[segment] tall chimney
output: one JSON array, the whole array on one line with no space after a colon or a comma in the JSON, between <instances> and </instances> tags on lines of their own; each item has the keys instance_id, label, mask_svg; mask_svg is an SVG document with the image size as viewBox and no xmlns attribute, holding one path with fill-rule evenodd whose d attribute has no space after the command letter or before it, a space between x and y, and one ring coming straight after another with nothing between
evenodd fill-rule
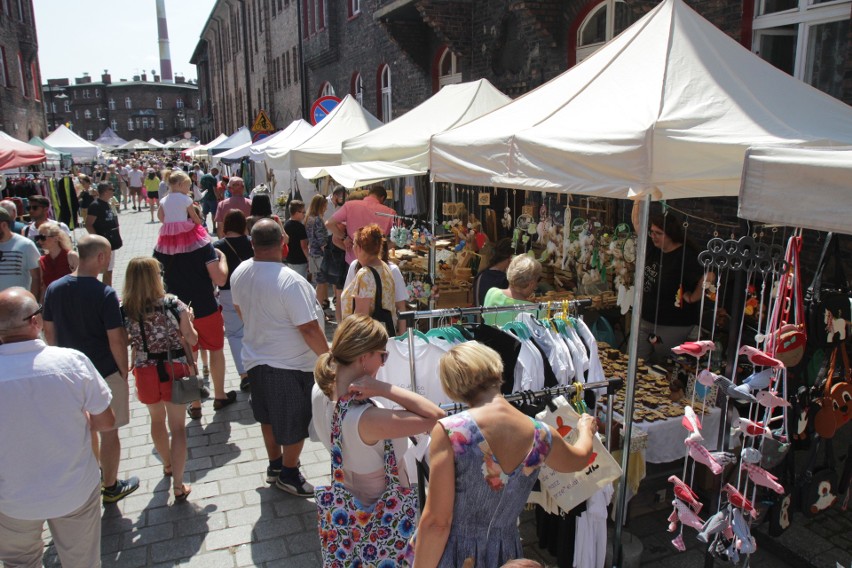
<instances>
[{"instance_id":1,"label":"tall chimney","mask_svg":"<svg viewBox=\"0 0 852 568\"><path fill-rule=\"evenodd\" d=\"M158 29L158 38L161 72L162 82L167 83L173 83L173 79L168 34L168 30L165 7L165 0L156 0L157 21Z\"/></svg>"}]
</instances>

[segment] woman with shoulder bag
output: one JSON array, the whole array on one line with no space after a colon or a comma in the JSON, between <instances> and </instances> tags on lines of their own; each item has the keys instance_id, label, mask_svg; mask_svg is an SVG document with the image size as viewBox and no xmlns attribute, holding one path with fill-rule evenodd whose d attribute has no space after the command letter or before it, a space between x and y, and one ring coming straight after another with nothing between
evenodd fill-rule
<instances>
[{"instance_id":1,"label":"woman with shoulder bag","mask_svg":"<svg viewBox=\"0 0 852 568\"><path fill-rule=\"evenodd\" d=\"M343 551L345 558L336 557L346 564L358 558L365 565L377 565L380 559L393 562L393 566L408 566L403 546L413 531L417 505L415 496L410 489L402 458L408 446L407 437L426 432L446 413L425 397L374 378L387 359L388 334L380 323L362 314L355 314L343 321L336 332L329 352L320 356L316 364L314 374L317 385L312 392L313 424L320 439L332 453L333 481L335 486L317 489L321 539L327 550L341 539L351 538L352 546ZM332 492L350 503L349 513L355 515L357 525L371 515L379 515L383 521L375 525L376 534L363 533L361 526L344 527L324 515ZM382 397L400 408L388 410L370 402L370 397ZM329 528L336 523L336 530L323 530ZM349 538L343 533L352 528Z\"/></svg>"},{"instance_id":2,"label":"woman with shoulder bag","mask_svg":"<svg viewBox=\"0 0 852 568\"><path fill-rule=\"evenodd\" d=\"M176 503L185 501L191 490L183 481L187 452L187 441L183 404L172 404L172 380L197 372L193 358L187 359L185 348L197 344L198 336L192 324L192 313L188 307L174 296L166 295L161 276L161 265L156 259L148 257L136 257L129 262L124 285L122 308L133 354L134 365L132 371L136 381L137 398L148 407L151 418L151 437L162 462L164 475L172 477L173 490Z\"/></svg>"},{"instance_id":3,"label":"woman with shoulder bag","mask_svg":"<svg viewBox=\"0 0 852 568\"><path fill-rule=\"evenodd\" d=\"M405 332L405 321L397 321L397 310L405 308L405 302L396 302L396 287L393 274L389 266L381 258L384 237L378 224L370 224L356 231L353 244L353 249L360 267L353 281L344 288L341 299L342 318L344 318L354 313L369 315L375 319L384 323L389 335ZM381 302L377 301L381 296Z\"/></svg>"}]
</instances>

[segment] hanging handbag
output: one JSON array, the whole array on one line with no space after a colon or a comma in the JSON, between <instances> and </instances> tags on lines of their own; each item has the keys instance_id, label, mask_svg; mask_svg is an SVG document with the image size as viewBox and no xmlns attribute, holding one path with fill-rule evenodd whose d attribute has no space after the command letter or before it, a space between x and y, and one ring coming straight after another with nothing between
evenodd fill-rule
<instances>
[{"instance_id":1,"label":"hanging handbag","mask_svg":"<svg viewBox=\"0 0 852 568\"><path fill-rule=\"evenodd\" d=\"M366 266L371 271L376 283L376 293L374 307L373 311L370 317L384 325L389 336L392 337L396 336L395 324L391 311L383 307L383 289L381 279L379 274L374 267ZM355 300L353 297L353 313L355 308Z\"/></svg>"},{"instance_id":2,"label":"hanging handbag","mask_svg":"<svg viewBox=\"0 0 852 568\"><path fill-rule=\"evenodd\" d=\"M395 454L391 440L384 440L384 465L386 489L374 505L367 507L361 504L343 484L344 477L342 451L340 443L342 422L354 398L347 396L340 399L335 406L331 432L331 485L316 487L315 492L323 567L356 565L365 567L392 566L406 567L411 564L410 549L406 546L413 533L417 511L417 495L413 489L401 486Z\"/></svg>"},{"instance_id":3,"label":"hanging handbag","mask_svg":"<svg viewBox=\"0 0 852 568\"><path fill-rule=\"evenodd\" d=\"M812 518L834 505L838 498L838 476L835 468L832 441L817 438L812 445L811 454L809 458L808 465L800 480L800 504L802 513L807 517ZM822 466L817 468L813 467L817 460L818 451L821 445L825 445L825 460Z\"/></svg>"},{"instance_id":4,"label":"hanging handbag","mask_svg":"<svg viewBox=\"0 0 852 568\"><path fill-rule=\"evenodd\" d=\"M838 428L846 423L850 414L850 401L852 394L850 379L851 374L848 356L844 345L837 345L832 353L823 385L814 387L820 389L814 399L814 403L819 406L814 415L814 426L816 433L823 438L830 439L834 437ZM840 379L835 380L836 359L839 350L845 368Z\"/></svg>"},{"instance_id":5,"label":"hanging handbag","mask_svg":"<svg viewBox=\"0 0 852 568\"><path fill-rule=\"evenodd\" d=\"M849 323L852 318L852 307L850 307L850 289L843 269L838 237L828 232L826 239L812 284L807 291L804 299L807 310L808 340L816 347L832 346L846 340ZM824 281L824 271L829 259L829 248L833 248L835 270L833 282L827 285Z\"/></svg>"},{"instance_id":6,"label":"hanging handbag","mask_svg":"<svg viewBox=\"0 0 852 568\"><path fill-rule=\"evenodd\" d=\"M802 239L798 234L789 238L785 259L791 268L782 274L779 280L777 298L774 309L770 317L770 325L767 336L766 352L784 363L785 367L789 369L799 364L804 356L807 339L804 322L805 314L799 266L799 254L802 244Z\"/></svg>"},{"instance_id":7,"label":"hanging handbag","mask_svg":"<svg viewBox=\"0 0 852 568\"><path fill-rule=\"evenodd\" d=\"M174 404L186 404L197 401L209 397L209 391L204 385L202 378L197 375L197 368L193 360L191 348L189 349L180 331L178 323L177 332L181 339L181 343L183 347L188 363L190 363L193 373L185 376L174 376L172 380L172 391L171 402ZM167 298L163 303L162 309L168 326L171 323L166 310L171 311L179 323L179 319L176 314L176 308ZM172 350L170 346L167 351L169 365L174 370L174 364L172 358Z\"/></svg>"}]
</instances>

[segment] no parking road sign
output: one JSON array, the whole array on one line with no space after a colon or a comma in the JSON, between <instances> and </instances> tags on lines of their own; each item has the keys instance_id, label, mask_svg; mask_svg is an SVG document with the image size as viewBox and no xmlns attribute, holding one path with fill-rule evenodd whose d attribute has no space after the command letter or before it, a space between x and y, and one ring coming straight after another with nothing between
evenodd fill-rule
<instances>
[{"instance_id":1,"label":"no parking road sign","mask_svg":"<svg viewBox=\"0 0 852 568\"><path fill-rule=\"evenodd\" d=\"M313 125L317 124L325 118L341 101L337 96L322 96L314 102L311 108L310 117Z\"/></svg>"}]
</instances>

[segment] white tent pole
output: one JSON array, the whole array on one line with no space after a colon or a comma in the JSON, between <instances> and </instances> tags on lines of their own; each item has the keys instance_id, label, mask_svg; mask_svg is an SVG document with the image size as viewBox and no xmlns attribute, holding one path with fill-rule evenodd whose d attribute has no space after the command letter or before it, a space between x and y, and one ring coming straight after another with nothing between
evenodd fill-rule
<instances>
[{"instance_id":1,"label":"white tent pole","mask_svg":"<svg viewBox=\"0 0 852 568\"><path fill-rule=\"evenodd\" d=\"M433 292L436 284L435 278L436 272L436 241L435 237L436 233L436 185L430 174L430 229L432 238L430 239L429 260L428 269ZM434 299L430 295L429 308L434 310Z\"/></svg>"},{"instance_id":2,"label":"white tent pole","mask_svg":"<svg viewBox=\"0 0 852 568\"><path fill-rule=\"evenodd\" d=\"M619 483L616 504L612 568L618 568L622 560L622 549L621 540L626 505L627 477L632 433L634 401L638 360L638 342L644 338L638 337L641 319L647 239L652 194L649 188L640 202L640 224L638 230L636 260L634 282L634 294L628 351L629 358L624 408L624 422L622 446L623 450L621 464L623 474ZM606 402L611 406L614 404L615 396L611 395ZM607 432L607 437L611 436L612 432Z\"/></svg>"}]
</instances>

